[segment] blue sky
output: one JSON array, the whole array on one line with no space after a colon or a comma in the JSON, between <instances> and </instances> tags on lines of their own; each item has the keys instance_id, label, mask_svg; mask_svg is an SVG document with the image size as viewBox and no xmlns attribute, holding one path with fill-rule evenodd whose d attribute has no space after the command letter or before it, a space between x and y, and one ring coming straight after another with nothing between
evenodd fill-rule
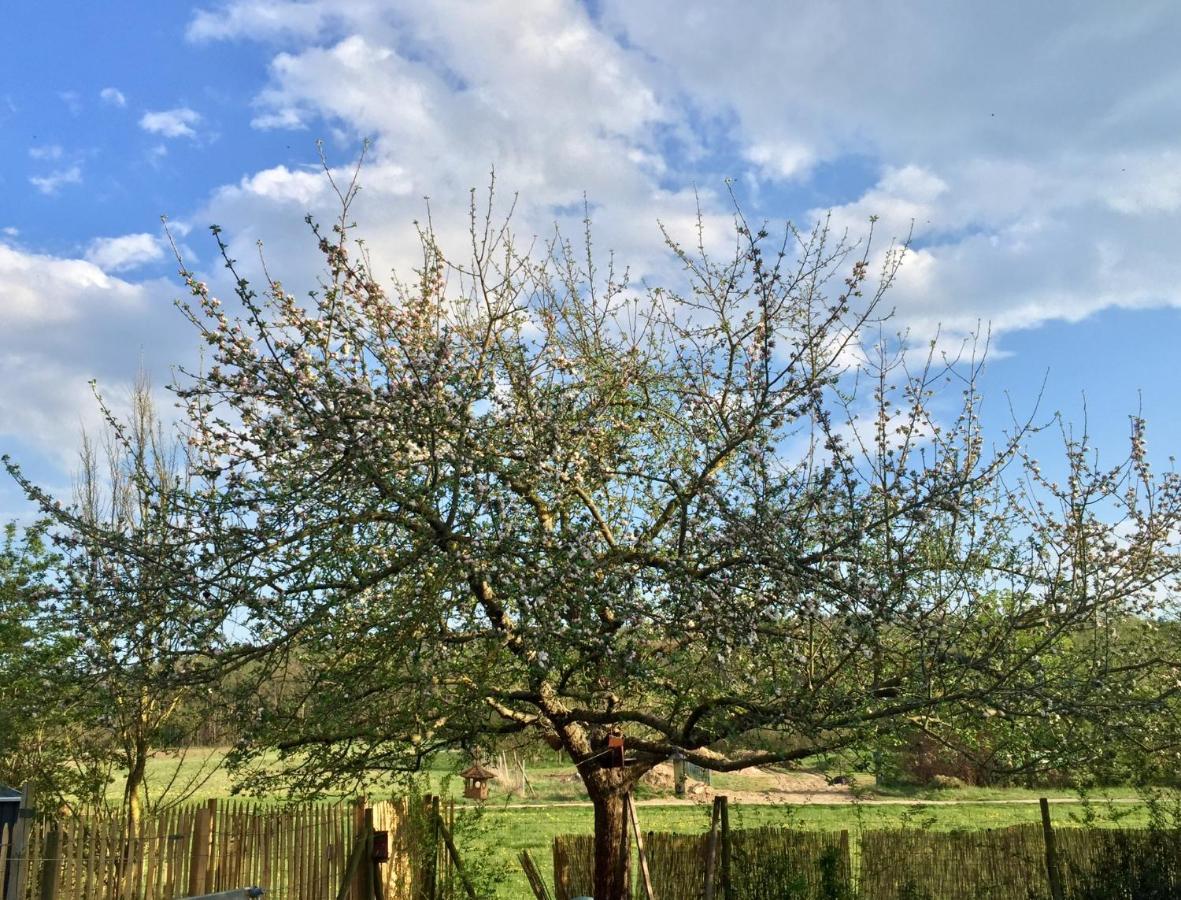
<instances>
[{"instance_id":1,"label":"blue sky","mask_svg":"<svg viewBox=\"0 0 1181 900\"><path fill-rule=\"evenodd\" d=\"M662 273L657 219L687 235L697 202L718 234L727 222L726 178L752 215L804 223L827 211L856 234L873 214L885 239L914 229L916 247L891 298L899 327L954 343L981 323L992 329L995 354L984 380L997 428L1010 398L1026 410L1046 378L1042 410L1087 418L1101 448L1122 451L1128 413L1143 407L1159 458L1181 446L1177 345L1181 324L1181 14L1172 3L747 2L741 5L629 0L418 0L226 0L190 3L70 2L7 5L0 31L0 446L44 483L66 489L80 427L96 422L88 380L118 399L142 363L159 386L197 354L193 334L171 306L179 290L160 236L159 216L170 216L192 268L218 277L205 227L218 222L246 260L259 238L287 284L307 283L315 274L303 214L331 214L331 194L317 168L317 138L334 165L347 166L366 137L373 142L357 219L383 265L405 265L426 194L446 237L463 229L467 194L495 166L503 193L520 192L517 231L542 234L587 196L594 206L599 245L612 247L640 273ZM11 485L2 484L0 519L28 514Z\"/></svg>"}]
</instances>

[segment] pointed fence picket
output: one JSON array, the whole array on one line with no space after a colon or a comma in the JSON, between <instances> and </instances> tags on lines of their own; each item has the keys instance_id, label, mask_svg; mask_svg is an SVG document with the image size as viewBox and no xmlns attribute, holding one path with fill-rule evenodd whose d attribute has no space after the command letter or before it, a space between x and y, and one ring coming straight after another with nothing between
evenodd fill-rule
<instances>
[{"instance_id":1,"label":"pointed fence picket","mask_svg":"<svg viewBox=\"0 0 1181 900\"><path fill-rule=\"evenodd\" d=\"M283 805L231 800L178 806L144 818L134 833L117 817L55 817L40 815L29 821L25 854L13 858L11 829L0 829L0 885L11 883L19 888L0 900L166 900L257 885L264 887L269 900L335 897L345 876L365 810L351 803ZM422 855L437 851L422 847L423 828L411 821L407 800L384 800L371 804L375 829L389 832L390 860L378 868L387 900L413 897ZM355 893L351 900L366 900Z\"/></svg>"}]
</instances>

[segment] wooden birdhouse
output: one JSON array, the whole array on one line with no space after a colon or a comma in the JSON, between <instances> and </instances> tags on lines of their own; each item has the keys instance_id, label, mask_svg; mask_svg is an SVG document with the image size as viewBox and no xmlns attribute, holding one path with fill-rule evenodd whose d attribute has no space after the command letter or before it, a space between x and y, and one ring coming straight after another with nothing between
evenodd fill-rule
<instances>
[{"instance_id":1,"label":"wooden birdhouse","mask_svg":"<svg viewBox=\"0 0 1181 900\"><path fill-rule=\"evenodd\" d=\"M495 773L475 762L472 766L460 773L460 777L464 779L464 794L466 798L482 801L488 798L490 781L496 778Z\"/></svg>"}]
</instances>

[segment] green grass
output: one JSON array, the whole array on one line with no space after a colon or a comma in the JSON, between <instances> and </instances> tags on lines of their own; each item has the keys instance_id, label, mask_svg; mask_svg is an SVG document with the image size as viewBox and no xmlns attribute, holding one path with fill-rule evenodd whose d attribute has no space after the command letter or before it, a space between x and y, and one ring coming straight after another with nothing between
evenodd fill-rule
<instances>
[{"instance_id":1,"label":"green grass","mask_svg":"<svg viewBox=\"0 0 1181 900\"><path fill-rule=\"evenodd\" d=\"M732 805L731 822L732 828L750 828L766 825L828 830L849 830L855 848L857 832L870 829L908 827L942 830L997 828L1039 821L1040 813L1037 803L1004 804L968 803L957 805L880 805L852 804L836 806ZM475 833L468 833L468 852L487 854L497 867L509 875L497 896L503 900L527 900L531 895L520 871L516 855L527 848L548 875L554 835L591 832L593 819L588 807L557 807L538 809L507 809L488 806ZM672 806L640 805L638 813L642 830L703 834L709 827L709 806ZM1082 816L1083 806L1077 803L1054 804L1051 812L1055 822L1066 826ZM1121 823L1129 827L1146 824L1146 814L1140 806L1120 806L1116 814L1126 816ZM1107 809L1100 803L1100 814Z\"/></svg>"},{"instance_id":2,"label":"green grass","mask_svg":"<svg viewBox=\"0 0 1181 900\"><path fill-rule=\"evenodd\" d=\"M744 828L766 825L850 831L855 848L859 831L881 828L917 827L941 830L996 828L1039 820L1038 796L1066 798L1074 802L1054 804L1053 819L1064 826L1081 817L1084 808L1067 789L965 788L939 790L875 786L873 797L905 802L882 804L854 802L835 805L731 804L731 827ZM509 799L493 787L493 797L471 824L458 829L461 849L474 860L481 858L506 875L497 900L514 900L531 897L516 858L521 849L529 849L544 872L549 872L553 837L560 834L591 832L594 815L589 805L577 805L586 798L578 781L568 778L572 768L551 756L527 763L527 772L536 789L536 795ZM156 793L175 775L177 783L195 783L189 800L230 796L233 786L229 773L219 765L225 751L213 749L194 749L181 759L162 753L149 769L149 783ZM643 830L700 833L708 830L710 803L659 804L660 793L646 787L637 796L652 800L637 807ZM443 756L423 777L419 789L455 798L463 806L461 781L453 776L463 760ZM1102 819L1124 816L1123 825L1141 825L1147 820L1144 810L1136 804L1105 804L1103 795L1095 794L1095 805ZM756 776L718 775L712 783L716 791L761 791L773 786L773 779ZM365 787L370 796L381 797L392 792L388 784L375 782ZM1133 790L1109 789L1107 797L1132 797ZM111 800L118 800L123 785L114 782L110 789ZM520 804L557 804L567 804L524 807Z\"/></svg>"}]
</instances>

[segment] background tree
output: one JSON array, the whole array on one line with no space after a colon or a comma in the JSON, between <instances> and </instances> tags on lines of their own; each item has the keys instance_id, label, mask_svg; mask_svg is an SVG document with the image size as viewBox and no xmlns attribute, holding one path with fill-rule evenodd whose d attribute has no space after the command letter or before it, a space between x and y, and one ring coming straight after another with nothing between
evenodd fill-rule
<instances>
[{"instance_id":1,"label":"background tree","mask_svg":"<svg viewBox=\"0 0 1181 900\"><path fill-rule=\"evenodd\" d=\"M142 372L128 395L128 413L122 418L102 403L106 426L96 442L84 434L73 510L81 527L63 537L67 577L60 614L78 638L77 654L81 680L89 686L96 713L110 737L125 776L122 806L134 829L146 805L150 810L182 799L213 773L209 763L198 765L181 778L194 711L210 712L205 692L185 682L182 651L192 646L192 637L207 628L195 595L196 579L177 570L191 551L193 536L191 516L182 500L191 494L193 484L183 447L165 430L156 411L148 378ZM145 780L149 759L166 745L175 756L168 776L152 785Z\"/></svg>"},{"instance_id":2,"label":"background tree","mask_svg":"<svg viewBox=\"0 0 1181 900\"><path fill-rule=\"evenodd\" d=\"M76 641L57 616L61 558L52 552L44 521L22 529L13 524L6 525L0 553L0 682L3 686L3 700L0 704L0 782L18 786L31 783L38 806L92 812L102 809L114 765L110 743L88 713L92 708L76 678L77 670L73 664Z\"/></svg>"},{"instance_id":3,"label":"background tree","mask_svg":"<svg viewBox=\"0 0 1181 900\"><path fill-rule=\"evenodd\" d=\"M92 808L106 808L106 789L117 773L123 776L122 810L135 828L143 811L182 800L212 774L213 764L184 765L190 735L211 710L207 684L197 687L185 680L184 652L197 644L210 647L209 628L220 629L222 621L207 624L194 600L197 580L185 567L191 558L194 537L188 512L180 500L191 496L192 484L182 446L169 437L156 412L149 383L142 373L128 395L127 414L121 417L100 400L105 426L96 440L83 433L73 502L64 507L39 494L56 521L52 601L37 607L37 626L56 637L55 691L34 693L37 703L61 711L55 718L57 740L74 733L88 765L73 767L90 773L89 793L58 791L73 803L85 797ZM174 757L152 784L146 780L148 761L164 748ZM43 681L48 677L45 665L33 667Z\"/></svg>"},{"instance_id":4,"label":"background tree","mask_svg":"<svg viewBox=\"0 0 1181 900\"><path fill-rule=\"evenodd\" d=\"M934 345L918 359L881 332L880 304L903 255L894 247L871 280L869 241L858 249L819 227L775 239L737 214L729 253L668 243L680 273L669 286L634 288L618 269L596 270L589 239L578 249L558 235L539 254L520 251L506 225L472 213L470 252L448 258L428 227L420 231L422 259L413 279L382 286L348 232L349 186L333 233L314 231L328 268L323 283L301 300L270 276L260 296L227 257L240 309L228 312L201 281L182 271L195 300L187 311L211 351L210 366L178 387L206 488L185 498L201 541L160 570L199 579L195 592L212 620L241 622L211 660L217 673L248 668L272 686L269 702L257 700L250 751L281 748L286 782L313 791L349 773L413 771L434 751L527 731L570 754L595 808L595 897L624 897L627 853L624 797L644 771L675 753L715 771L794 760L869 742L904 723L936 728L947 716L1129 718L1153 698L1127 691L1146 670L1173 666L1174 657L1120 663L1104 653L1103 631L1122 616L1152 617L1174 572L1180 500L1175 475L1151 476L1138 425L1128 459L1102 469L1083 442L1068 442L1061 486L1044 479L1022 449L1031 429L1020 422L994 447L982 431L975 356L945 359ZM1065 665L1050 664L1064 641L1089 649ZM624 760L608 748L610 735L625 737Z\"/></svg>"}]
</instances>

